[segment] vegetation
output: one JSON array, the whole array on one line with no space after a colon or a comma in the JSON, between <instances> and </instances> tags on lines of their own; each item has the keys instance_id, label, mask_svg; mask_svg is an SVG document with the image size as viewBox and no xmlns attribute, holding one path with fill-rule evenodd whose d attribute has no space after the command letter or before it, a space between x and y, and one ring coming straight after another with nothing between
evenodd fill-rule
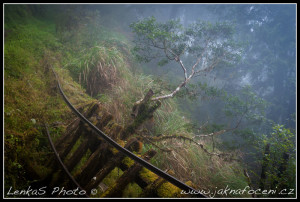
<instances>
[{"instance_id":1,"label":"vegetation","mask_svg":"<svg viewBox=\"0 0 300 202\"><path fill-rule=\"evenodd\" d=\"M267 189L276 190L276 193L271 197L277 196L284 195L288 193L286 192L282 194L282 190L287 190L292 191L288 197L293 197L296 193L293 191L295 182L295 154L295 135L290 129L286 129L283 125L274 125L272 133L268 135L264 136L263 141L265 147L263 155L264 155L263 161L262 163L265 167L264 178L261 178L260 184L261 188Z\"/></svg>"},{"instance_id":2,"label":"vegetation","mask_svg":"<svg viewBox=\"0 0 300 202\"><path fill-rule=\"evenodd\" d=\"M53 152L49 151L49 144L44 132L44 123L48 123L51 127L51 134L56 138L62 134L65 129L64 122L74 118L56 90L56 86L53 73L50 68L56 68L61 77L69 83L68 87L64 85L67 94L77 94L76 98L71 99L74 104L78 106L91 100L87 95L83 94L83 90L78 84L73 81L68 72L60 68L63 63L63 44L59 42L55 35L55 26L54 22L44 21L34 17L32 13L34 7L14 5L5 5L5 29L6 35L4 49L4 58L5 62L4 69L4 133L4 144L5 154L4 158L5 168L5 189L6 191L11 187L18 189L26 187L35 180L44 178L50 170L45 166ZM26 23L21 23L24 18Z\"/></svg>"},{"instance_id":3,"label":"vegetation","mask_svg":"<svg viewBox=\"0 0 300 202\"><path fill-rule=\"evenodd\" d=\"M241 40L234 34L244 33L242 14L228 9L219 15L229 20L232 12L241 17L236 23L236 33L230 21L220 22L196 21L188 25L180 20L168 20L164 23L153 17L147 18L131 23L130 27L133 34L128 35L129 28L115 28L124 26L114 19L103 4L96 8L85 5L4 5L4 161L4 176L5 194L11 188L18 190L25 189L34 182L43 178L53 171L47 166L53 154L50 149L44 130L44 123L48 123L54 140L63 134L74 117L58 93L52 69L58 73L64 90L71 101L77 108L83 109L91 103L99 101L104 108L113 115L114 120L124 127L133 122L132 111L151 88L154 94L153 101L160 100L155 113L136 130L134 136L144 143L140 153L153 149L159 151L150 163L164 170L172 170L172 175L200 190L205 190L210 197L252 197L249 193L237 194L233 193L226 195L219 190L228 187L233 190L243 189L248 186L255 189L277 190L276 194L257 195L257 197L295 197L295 193L287 195L279 195L280 189L295 190L296 155L295 150L295 131L292 124L280 124L270 115L279 111L283 117L293 111L292 107L284 108L286 104L283 98L273 99L267 90L257 90L260 84L269 90L273 86L262 79L253 80L254 85L241 85L240 77L247 81L247 75L256 75L261 65L256 63L250 72L251 62L246 53L254 51L247 46L242 53L241 44L234 42ZM293 85L293 63L290 59L287 65L280 56L280 63L289 66L280 85L275 85L273 94L288 96L290 91L283 92ZM142 190L136 183L130 183L122 195L125 197L138 197ZM106 186L113 185L122 172L119 168L115 168L102 182ZM165 183L158 191L161 195L167 197L179 191L169 183ZM156 175L144 168L140 172L141 177L151 182L157 180ZM267 41L263 51L274 58L276 54L269 46L277 50L278 46ZM265 20L268 25L266 30L257 25L252 27L264 33L274 24ZM276 61L271 62L277 66L270 74L276 76L282 72ZM123 164L133 165L133 160L125 158ZM122 10L127 9L129 18L131 6L115 8ZM237 60L248 67L247 71L237 64ZM265 72L270 71L266 68L267 60L261 60L264 65ZM275 27L272 33L275 37L279 29ZM279 43L289 42L289 38L283 38ZM212 12L218 11L221 7L215 6ZM276 81L270 76L265 76L269 80ZM115 17L124 18L120 13ZM137 62L147 62L148 66ZM73 174L81 171L76 168ZM289 103L295 102L289 97ZM101 197L102 191L96 197ZM230 82L224 80L229 77ZM259 43L253 39L254 44Z\"/></svg>"},{"instance_id":4,"label":"vegetation","mask_svg":"<svg viewBox=\"0 0 300 202\"><path fill-rule=\"evenodd\" d=\"M137 36L135 41L134 53L139 61L150 62L151 60L158 59L158 65L163 66L169 62L174 61L179 64L177 65L183 70L184 80L172 93L156 97L151 100L157 100L169 98L175 96L179 90L187 85L192 78L211 71L218 66L222 66L236 62L241 55L241 49L233 39L233 35L234 31L233 26L225 22L212 24L208 22L198 21L189 25L188 27L184 27L178 20L171 20L165 23L156 22L156 18L152 17L129 25ZM188 57L188 58L190 68L184 64L184 60Z\"/></svg>"}]
</instances>

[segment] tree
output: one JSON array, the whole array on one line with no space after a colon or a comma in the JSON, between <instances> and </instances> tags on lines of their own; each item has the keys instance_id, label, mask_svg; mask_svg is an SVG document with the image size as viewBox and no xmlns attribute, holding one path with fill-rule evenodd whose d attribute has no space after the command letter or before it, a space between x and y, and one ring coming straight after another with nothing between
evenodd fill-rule
<instances>
[{"instance_id":1,"label":"tree","mask_svg":"<svg viewBox=\"0 0 300 202\"><path fill-rule=\"evenodd\" d=\"M262 137L261 147L265 147L264 151L265 150L262 162L262 166L260 184L260 189L268 189L277 190L274 196L285 197L295 197L295 191L294 193L296 183L295 179L296 173L296 164L295 157L296 159L295 138L295 133L291 130L282 125L277 124L273 126L273 132L267 136L266 135ZM283 190L284 192L280 192Z\"/></svg>"},{"instance_id":2,"label":"tree","mask_svg":"<svg viewBox=\"0 0 300 202\"><path fill-rule=\"evenodd\" d=\"M202 21L199 20L185 27L177 20L170 20L165 23L158 22L154 17L150 17L131 24L130 26L136 37L134 41L135 45L133 51L135 55L140 62L149 62L152 60L156 60L159 66L163 66L172 61L178 64L178 67L182 69L184 80L171 93L151 98L152 101L165 99L174 97L183 87L187 88L186 84L199 75L208 73L218 66L231 65L236 63L240 59L242 52L241 46L234 41L234 27L231 23L225 22L218 22L214 24ZM183 63L190 63L187 65ZM137 105L141 100L136 103Z\"/></svg>"},{"instance_id":3,"label":"tree","mask_svg":"<svg viewBox=\"0 0 300 202\"><path fill-rule=\"evenodd\" d=\"M214 5L210 7L213 11L220 19L235 20L237 28L243 40L248 40L250 44L243 62L237 67L238 71L235 72L236 76L231 79L228 88L233 90L234 86L239 86L243 78L247 77L256 92L263 98L272 103L266 117L284 125L295 128L295 122L290 119L292 114L294 114L296 106L296 81L296 6L291 4L281 5L271 5L245 4L243 5Z\"/></svg>"}]
</instances>

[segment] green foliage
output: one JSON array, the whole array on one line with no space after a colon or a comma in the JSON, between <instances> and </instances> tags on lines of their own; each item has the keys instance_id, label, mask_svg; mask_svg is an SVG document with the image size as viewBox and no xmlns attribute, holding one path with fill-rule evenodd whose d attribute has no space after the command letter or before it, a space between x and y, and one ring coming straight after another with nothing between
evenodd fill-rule
<instances>
[{"instance_id":1,"label":"green foliage","mask_svg":"<svg viewBox=\"0 0 300 202\"><path fill-rule=\"evenodd\" d=\"M267 106L267 102L263 99L259 97L252 90L250 86L244 86L241 91L241 92L238 96L230 95L226 93L224 93L222 98L225 102L224 113L229 117L245 117L246 119L253 120L264 120L264 112Z\"/></svg>"},{"instance_id":2,"label":"green foliage","mask_svg":"<svg viewBox=\"0 0 300 202\"><path fill-rule=\"evenodd\" d=\"M109 68L111 69L117 67L115 66L119 66L124 65L124 60L123 56L119 50L114 46L108 46L107 48L106 44L100 44L102 45L94 46L91 48L82 50L80 56L76 58L72 61L66 65L66 66L77 80L78 82L81 76L82 80L81 81L84 87L87 87L89 83L89 74L95 72L93 72L94 68L98 68L99 73L105 73L109 74L110 70L105 70L105 69ZM106 68L103 70L102 68Z\"/></svg>"},{"instance_id":3,"label":"green foliage","mask_svg":"<svg viewBox=\"0 0 300 202\"><path fill-rule=\"evenodd\" d=\"M51 171L45 166L52 155L49 151L49 143L43 132L43 123L46 122L51 125L70 118L69 110L60 97L54 90L53 85L53 75L49 68L54 67L61 66L61 58L63 46L54 35L55 27L52 22L38 19L33 16L32 7L26 5L5 5L5 24L4 65L4 135L5 193L12 186L13 189L23 189L29 185L32 181L44 178ZM55 128L50 129L52 135L56 138L61 135L64 129L59 123Z\"/></svg>"},{"instance_id":4,"label":"green foliage","mask_svg":"<svg viewBox=\"0 0 300 202\"><path fill-rule=\"evenodd\" d=\"M4 22L4 26L6 30L14 29L20 25L19 23L22 22L26 24L29 21L33 20L33 17L28 6L26 5L6 5L8 4L4 5L4 16L5 14Z\"/></svg>"},{"instance_id":5,"label":"green foliage","mask_svg":"<svg viewBox=\"0 0 300 202\"><path fill-rule=\"evenodd\" d=\"M68 50L67 55L68 61L64 64L71 73L74 80L80 83L86 90L89 95L96 96L99 94L103 94L103 90L113 86L117 81L118 73L117 68L122 68L129 59L130 61L130 52L128 46L127 39L122 35L116 32L114 32L102 26L103 19L97 10L93 11L80 6L76 6L73 8L69 8L59 7L58 10L65 10L65 12L61 12L57 17L56 24L56 35L65 46L65 49Z\"/></svg>"},{"instance_id":6,"label":"green foliage","mask_svg":"<svg viewBox=\"0 0 300 202\"><path fill-rule=\"evenodd\" d=\"M170 20L164 23L157 21L155 17L150 17L131 24L130 27L135 35L133 53L138 61L143 62L149 62L154 60L158 66L163 66L172 61L176 62L178 67L184 71L184 83L177 85L169 96L162 96L157 98L162 99L173 97L174 95L182 97L187 96L193 100L203 92L209 97L215 97L221 92L216 88L209 87L204 83L199 83L197 87L200 89L196 91L195 84L190 84L192 78L211 71L216 67L224 67L230 65L236 64L239 60L242 54L241 44L234 42L234 29L233 25L227 22L218 22L213 24L209 22L204 22L199 20L185 27L181 24L179 19L175 20ZM186 88L186 92L180 89ZM191 92L188 87L192 88Z\"/></svg>"},{"instance_id":7,"label":"green foliage","mask_svg":"<svg viewBox=\"0 0 300 202\"><path fill-rule=\"evenodd\" d=\"M295 142L295 134L291 132L291 130L286 128L282 125L275 125L273 128L273 132L271 133L271 137L269 138L269 142L271 142L271 146L274 146L276 151L281 153L288 152L293 152L293 150Z\"/></svg>"},{"instance_id":8,"label":"green foliage","mask_svg":"<svg viewBox=\"0 0 300 202\"><path fill-rule=\"evenodd\" d=\"M169 60L167 59L162 59L158 62L158 66L163 66L169 63Z\"/></svg>"},{"instance_id":9,"label":"green foliage","mask_svg":"<svg viewBox=\"0 0 300 202\"><path fill-rule=\"evenodd\" d=\"M221 130L224 129L225 125L221 124L216 124L215 123L205 126L204 130L203 128L203 133L206 134L208 134L216 132Z\"/></svg>"},{"instance_id":10,"label":"green foliage","mask_svg":"<svg viewBox=\"0 0 300 202\"><path fill-rule=\"evenodd\" d=\"M194 101L199 97L203 100L212 100L220 97L225 93L224 90L217 88L219 87L210 86L205 82L200 82L200 81L195 84L194 83L190 83L186 85L186 90L184 90L178 93L178 97L183 98L188 98Z\"/></svg>"},{"instance_id":11,"label":"green foliage","mask_svg":"<svg viewBox=\"0 0 300 202\"><path fill-rule=\"evenodd\" d=\"M170 20L164 23L158 22L155 17L152 16L131 24L130 27L136 35L135 46L133 50L138 60L142 62L149 62L154 59L158 58L159 60L158 65L166 65L165 57L169 60L176 60L176 57L184 56L184 54L198 58L204 52L210 53L204 56L208 64L214 62L216 58L222 58L222 63L230 63L238 61L241 53L240 46L233 41L234 28L232 24L225 22L220 22L213 24L208 22L198 21L191 24L186 28L180 23L179 19L174 20Z\"/></svg>"},{"instance_id":12,"label":"green foliage","mask_svg":"<svg viewBox=\"0 0 300 202\"><path fill-rule=\"evenodd\" d=\"M264 186L270 189L275 189L279 191L283 189L291 190L289 189L295 189L296 183L295 179L296 173L296 165L295 161L296 157L295 142L295 135L290 129L286 128L282 125L273 125L273 132L268 136L263 136L265 137L262 141L262 145L263 147L266 143L270 143L270 152L267 157L268 164L267 179ZM280 196L283 197L295 197L295 195ZM262 149L264 150L264 146Z\"/></svg>"},{"instance_id":13,"label":"green foliage","mask_svg":"<svg viewBox=\"0 0 300 202\"><path fill-rule=\"evenodd\" d=\"M72 96L72 103L80 104L89 100L78 84L74 82L68 73L70 71L75 81L79 81L81 75L81 83L84 87L88 87L88 75L97 75L92 71L98 70L100 62L104 70L101 75L109 74L112 70L119 72L115 76L117 83L114 88L104 92L96 92L96 97L115 117L117 121L125 125L130 119L130 113L133 103L144 96L146 90L152 89L155 94L165 93L170 85L151 76L131 73L131 66L135 65L131 60L127 38L119 32L114 32L101 25L101 15L96 12L87 13L86 10L66 10L66 12L57 12L57 19L55 23L48 21L39 21L32 16L32 9L25 6L5 6L5 44L4 48L5 94L4 122L5 128L5 183L6 189L11 185L15 188L23 188L32 180L41 178L48 172L44 165L49 158L47 142L39 125L45 121L51 123L67 120L70 116L67 108L59 96L53 90L51 73L46 72L47 65L58 67L64 66L68 69L56 68L63 82L63 87L67 94ZM162 45L168 48L178 55L183 56L188 53L197 57L205 49L205 40L223 40L222 44L213 41L209 46L211 53L208 59L221 56L225 53L229 53L220 64L235 62L240 55L238 47L231 39L234 33L232 25L228 23L216 23L198 22L185 29L178 20L172 20L165 23L159 23L153 17L140 22L134 23L130 26L140 38L140 42L144 41L153 42L157 46ZM219 159L212 159L195 147L180 147L181 143L176 141L174 149L177 153L176 157L185 158L184 170L188 170L188 175L192 177L194 182L210 188L220 187L227 184L235 188L245 187L245 181L236 164L223 162ZM178 108L176 98L164 102L154 115L152 122L142 126L148 129L149 135L167 135L180 134L191 135L191 123ZM264 104L257 96L246 89L242 97L224 96L227 100L226 113L232 116L240 116L248 110L254 113L263 108ZM203 82L196 84L190 84L189 88L199 90L203 96L212 97L220 97L226 93ZM148 61L164 52L153 52L141 43L142 47L136 46L134 50L140 60ZM282 133L289 135L290 131L277 128L276 136L281 137L272 142L286 141L286 146L282 146L281 151L288 151L291 145ZM116 167L104 181L107 185L112 185L123 172ZM136 196L141 191L136 184L130 184L124 192L127 197ZM168 166L166 162L177 162L170 159L169 154L159 153L166 158L153 158L154 162L162 167ZM61 126L50 128L51 134L57 138L65 129ZM224 125L211 124L207 127L205 132L213 132L222 129ZM167 58L159 58L158 64L164 67L172 58L172 54L168 53ZM151 53L145 57L136 53L145 51ZM291 163L286 172L292 172L294 168L291 159ZM30 169L39 175L27 174ZM244 130L243 134L247 136L252 132ZM146 145L144 149L151 148L151 145ZM274 147L279 147L279 143L274 143ZM35 162L33 166L27 162Z\"/></svg>"},{"instance_id":14,"label":"green foliage","mask_svg":"<svg viewBox=\"0 0 300 202\"><path fill-rule=\"evenodd\" d=\"M36 66L38 65L37 61L41 60L46 50L59 51L61 47L61 45L54 36L50 33L52 29L51 25L45 29L45 24L43 24L39 21L34 20L29 22L27 24L23 24L11 30L11 40L6 41L4 47L4 54L5 64L4 71L9 75L17 78L21 77L23 72L28 71L33 71L38 68ZM37 68L31 68L35 66Z\"/></svg>"}]
</instances>

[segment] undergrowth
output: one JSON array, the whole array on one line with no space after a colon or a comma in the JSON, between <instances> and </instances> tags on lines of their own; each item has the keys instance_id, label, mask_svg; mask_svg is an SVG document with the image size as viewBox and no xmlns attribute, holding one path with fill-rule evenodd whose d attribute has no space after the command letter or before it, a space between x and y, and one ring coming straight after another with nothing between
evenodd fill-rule
<instances>
[{"instance_id":1,"label":"undergrowth","mask_svg":"<svg viewBox=\"0 0 300 202\"><path fill-rule=\"evenodd\" d=\"M180 142L180 140L169 140L158 143L154 146L145 141L144 152L151 148L159 151L157 155L153 158L152 163L163 170L170 169L175 171L176 177L184 181L192 181L198 189L208 190L212 193L218 189L225 189L227 185L232 189L245 188L247 183L240 164L234 161L229 162L215 156L210 156L206 153L198 146L187 143ZM96 77L93 68L97 70L96 72L103 75L108 74L112 76L110 64L102 65L106 68L99 70L97 66L93 65L97 57L91 55L96 54L101 54L100 62L105 58L109 61L114 61L114 76L110 78L106 78L101 82L111 80L111 86L103 89L95 96L109 112L113 114L116 121L125 127L131 120L130 114L134 103L145 95L148 89L152 89L157 94L167 90L155 80L158 80L153 76L140 73L132 73L131 68L124 58L124 53L117 49L110 56L103 50L108 49L108 51L113 49L104 45L91 49L90 60L86 60L85 66L76 66L86 71L87 67L91 68L90 71L92 75ZM139 130L142 134L147 136L174 135L179 134L191 138L195 135L190 130L191 121L187 117L181 110L180 112L176 99L169 99L162 102L162 106L156 111L153 118L145 122ZM214 197L250 197L246 195L239 195L223 196L219 194ZM202 143L211 151L212 149L209 140ZM171 149L171 152L166 152L162 149ZM92 52L96 49L98 51Z\"/></svg>"},{"instance_id":2,"label":"undergrowth","mask_svg":"<svg viewBox=\"0 0 300 202\"><path fill-rule=\"evenodd\" d=\"M58 74L63 88L69 99L77 108L85 104L98 100L113 115L116 122L124 126L132 121L131 112L134 103L142 98L150 88L157 94L167 93L166 87L159 82L159 78L136 71L140 67L134 61L130 53L130 44L124 36L104 28L100 29L101 37L94 33L89 37L96 41L90 42L85 34L95 26L100 24L91 24L87 27L77 30L81 25L69 30L63 30L57 34L57 26L55 22L38 20L31 15L26 6L22 7L17 6L13 8L10 7L6 13L5 29L4 62L4 107L5 183L5 191L10 188L19 189L26 187L29 183L37 179L42 179L50 170L44 165L52 154L49 150L48 141L43 131L43 124L47 122L51 126L50 133L56 137L62 134L65 129L64 122L68 122L74 117L57 92L54 77L51 71L52 66ZM157 144L159 147L172 149L172 152L162 152L156 147L148 143L144 144L144 152L151 148L158 150L158 154L152 159L152 163L162 169L173 169L177 177L185 181L191 180L199 189L207 189L224 188L227 184L233 188L244 188L246 180L242 174L241 167L235 162L227 162L217 157L210 157L197 146L182 142L178 140L167 140ZM163 101L162 105L155 113L153 118L145 123L139 130L145 135L154 136L179 134L192 138L193 134L189 129L190 122L186 114L179 110L176 98ZM130 184L125 191L128 197L137 196L138 189L135 184ZM67 31L69 36L74 36L69 38L64 35ZM75 49L75 39L79 47ZM113 180L106 178L107 183ZM111 173L114 178L116 173Z\"/></svg>"},{"instance_id":3,"label":"undergrowth","mask_svg":"<svg viewBox=\"0 0 300 202\"><path fill-rule=\"evenodd\" d=\"M28 187L30 183L36 180L43 179L51 170L45 166L52 154L49 149L49 143L44 131L44 124L47 123L50 127L50 133L54 138L61 135L65 129L64 124L74 118L67 106L61 98L57 90L51 67L55 68L59 75L69 84L65 90L68 95L76 94L76 100L71 100L76 104L78 104L89 101L89 96L83 93L79 84L74 82L65 70L59 69L62 65L63 50L63 46L58 40L53 33L55 27L53 23L38 20L31 15L26 6L8 6L9 8L5 14L6 23L5 28L6 34L4 48L4 153L5 173L4 178L5 194L9 188L16 189L23 189ZM26 23L20 23L21 20Z\"/></svg>"}]
</instances>

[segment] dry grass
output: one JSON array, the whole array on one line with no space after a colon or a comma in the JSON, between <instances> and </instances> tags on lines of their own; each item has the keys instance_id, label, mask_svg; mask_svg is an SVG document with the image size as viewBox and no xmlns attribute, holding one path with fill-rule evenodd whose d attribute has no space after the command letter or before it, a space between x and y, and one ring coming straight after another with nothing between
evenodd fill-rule
<instances>
[{"instance_id":1,"label":"dry grass","mask_svg":"<svg viewBox=\"0 0 300 202\"><path fill-rule=\"evenodd\" d=\"M86 53L84 58L87 62L80 66L79 81L85 86L87 91L101 102L104 108L112 114L116 122L124 126L129 123L131 119L130 114L134 103L143 97L150 88L156 93L160 93L164 91L152 76L146 76L142 74L134 74L130 69L130 64L122 52L115 48L106 45L96 47L95 49L91 49L92 53ZM247 185L240 165L235 162L229 162L215 156L210 156L200 148L194 144L185 143L178 140L166 140L158 143L158 147L171 149L172 151L168 153L159 151L157 155L151 162L163 170L170 169L176 173L176 177L184 181L191 181L200 189L212 191L219 188L225 188L227 184L232 188L243 188ZM162 105L156 112L150 126L145 123L144 127L149 131L146 135L159 135L157 134L170 135L179 134L190 138L194 135L188 132L186 126L189 122L178 109L175 99L168 99L163 101ZM71 85L66 91L72 91L78 95L83 92L74 91ZM203 140L202 144L208 147L210 146ZM150 145L146 145L144 151L149 149Z\"/></svg>"},{"instance_id":2,"label":"dry grass","mask_svg":"<svg viewBox=\"0 0 300 202\"><path fill-rule=\"evenodd\" d=\"M227 186L232 189L244 189L248 185L245 177L243 174L243 170L241 165L235 161L226 161L223 159L216 156L210 156L202 150L197 146L192 143L182 142L178 140L168 140L160 143L161 146L165 145L173 150L170 152L159 152L157 156L156 155L152 162L162 169L169 169L173 170L177 178L185 182L191 180L198 190L209 190L212 194L216 190L223 189ZM220 195L216 195L216 197L251 197L247 195L234 195L230 196ZM206 142L201 142L203 145L209 145L204 143Z\"/></svg>"}]
</instances>

